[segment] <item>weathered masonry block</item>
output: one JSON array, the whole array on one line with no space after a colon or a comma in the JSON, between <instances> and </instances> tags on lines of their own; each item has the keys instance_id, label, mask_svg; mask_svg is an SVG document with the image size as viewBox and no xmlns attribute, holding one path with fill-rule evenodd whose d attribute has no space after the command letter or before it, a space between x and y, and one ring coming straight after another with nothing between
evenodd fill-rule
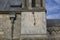
<instances>
[{"instance_id":1,"label":"weathered masonry block","mask_svg":"<svg viewBox=\"0 0 60 40\"><path fill-rule=\"evenodd\" d=\"M47 35L46 26L46 19L45 12L33 12L35 13L31 12L22 12L21 17L21 40L23 40L24 37L26 40L30 38L30 39L34 40L32 39L37 38L39 37L43 39L43 38L47 37L46 33Z\"/></svg>"},{"instance_id":2,"label":"weathered masonry block","mask_svg":"<svg viewBox=\"0 0 60 40\"><path fill-rule=\"evenodd\" d=\"M34 12L34 15L33 12L22 12L21 17L21 34L46 34L46 21L45 16L45 12Z\"/></svg>"}]
</instances>

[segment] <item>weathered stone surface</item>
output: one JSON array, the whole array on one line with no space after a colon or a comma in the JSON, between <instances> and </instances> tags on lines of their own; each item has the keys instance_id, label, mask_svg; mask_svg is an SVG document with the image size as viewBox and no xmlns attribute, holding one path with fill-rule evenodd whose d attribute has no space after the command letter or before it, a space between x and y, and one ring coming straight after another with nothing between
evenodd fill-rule
<instances>
[{"instance_id":1,"label":"weathered stone surface","mask_svg":"<svg viewBox=\"0 0 60 40\"><path fill-rule=\"evenodd\" d=\"M45 12L34 12L34 14L31 12L22 12L21 16L20 14L17 14L17 20L15 21L14 28L14 32L13 36L14 34L14 39L20 38L20 31L21 33L22 34L45 34L46 32L46 24L45 26L46 22L45 17ZM0 14L0 33L2 36L1 37L8 39L12 38L11 37L11 22L8 14Z\"/></svg>"},{"instance_id":2,"label":"weathered stone surface","mask_svg":"<svg viewBox=\"0 0 60 40\"><path fill-rule=\"evenodd\" d=\"M39 34L46 34L46 19L45 12L34 12L35 17L34 15L35 19L35 24L36 30L39 30L37 31L38 33Z\"/></svg>"},{"instance_id":3,"label":"weathered stone surface","mask_svg":"<svg viewBox=\"0 0 60 40\"><path fill-rule=\"evenodd\" d=\"M21 15L19 14L18 13L17 18L14 25L15 26L14 29L14 39L19 38L20 38L20 34L21 28Z\"/></svg>"},{"instance_id":4,"label":"weathered stone surface","mask_svg":"<svg viewBox=\"0 0 60 40\"><path fill-rule=\"evenodd\" d=\"M32 9L32 0L28 0L27 4L28 2L28 8L31 9Z\"/></svg>"},{"instance_id":5,"label":"weathered stone surface","mask_svg":"<svg viewBox=\"0 0 60 40\"><path fill-rule=\"evenodd\" d=\"M11 35L11 22L9 18L9 15L7 14L0 14L0 29L1 29L0 33L2 30L4 38L10 39ZM19 38L20 34L20 15L18 15L17 18L16 22L15 20L14 29L14 39L17 38Z\"/></svg>"},{"instance_id":6,"label":"weathered stone surface","mask_svg":"<svg viewBox=\"0 0 60 40\"><path fill-rule=\"evenodd\" d=\"M37 1L37 0L35 1L36 2L36 5L35 5L38 8L32 7L32 0L27 0L25 1L25 0L4 0L2 1L2 0L0 0L0 11L13 11L14 10L14 11L19 11L20 12L20 11L25 11L26 10L26 12L22 12L22 14L21 15L19 14L17 15L17 20L15 21L15 24L14 24L14 32L13 32L13 36L15 37L12 39L19 40L19 37L20 39L24 37L26 37L26 39L23 40L41 40L39 39L41 37L43 38L43 36L46 37L45 35L41 35L41 34L46 34L46 19L45 19L45 9L43 9L43 5L45 7L45 5L43 4L43 2L40 1L40 0ZM9 15L8 14L0 14L0 34L2 34L0 35L1 37L0 38L6 38L4 40L10 40L11 37L11 21L10 22ZM14 7L15 8L11 7L11 5L15 5L16 6L16 5L21 5L22 6L23 10L20 10L20 7ZM32 35L22 35L22 34L32 34ZM35 11L39 11L39 12L35 12ZM34 11L34 14L32 13ZM44 12L41 12L41 11L44 11ZM42 8L40 8L42 6ZM34 9L32 10L32 8ZM30 11L29 13L28 11ZM40 9L43 9L43 10ZM37 38L37 39L34 38ZM41 39L44 40L44 39ZM30 37L32 37L30 38ZM21 1L22 1L22 2ZM22 4L22 5L21 4ZM42 5L41 5L42 4ZM41 11L40 11L41 10ZM32 11L32 12L31 12ZM1 35L2 35L2 36ZM28 37L28 38L27 38Z\"/></svg>"},{"instance_id":7,"label":"weathered stone surface","mask_svg":"<svg viewBox=\"0 0 60 40\"><path fill-rule=\"evenodd\" d=\"M36 0L36 6L37 8L41 7L41 0Z\"/></svg>"},{"instance_id":8,"label":"weathered stone surface","mask_svg":"<svg viewBox=\"0 0 60 40\"><path fill-rule=\"evenodd\" d=\"M21 36L20 40L46 40L47 38L47 36L45 35L21 35Z\"/></svg>"},{"instance_id":9,"label":"weathered stone surface","mask_svg":"<svg viewBox=\"0 0 60 40\"><path fill-rule=\"evenodd\" d=\"M31 12L22 12L21 19L22 20L21 23L21 34L46 34L46 21L45 16L45 12L34 12L34 14Z\"/></svg>"},{"instance_id":10,"label":"weathered stone surface","mask_svg":"<svg viewBox=\"0 0 60 40\"><path fill-rule=\"evenodd\" d=\"M32 33L30 32L34 29L32 29L34 26L34 20L32 12L22 12L21 19L21 34L27 34Z\"/></svg>"}]
</instances>

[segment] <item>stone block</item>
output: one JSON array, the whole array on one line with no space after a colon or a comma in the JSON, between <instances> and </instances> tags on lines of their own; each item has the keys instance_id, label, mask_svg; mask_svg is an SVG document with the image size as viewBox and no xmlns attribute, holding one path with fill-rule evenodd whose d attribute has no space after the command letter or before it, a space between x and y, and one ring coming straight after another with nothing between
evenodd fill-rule
<instances>
[{"instance_id":1,"label":"stone block","mask_svg":"<svg viewBox=\"0 0 60 40\"><path fill-rule=\"evenodd\" d=\"M46 34L46 23L45 12L34 12L34 14L31 12L22 12L21 19L21 34Z\"/></svg>"},{"instance_id":2,"label":"stone block","mask_svg":"<svg viewBox=\"0 0 60 40\"><path fill-rule=\"evenodd\" d=\"M22 12L21 17L21 34L30 34L28 33L32 34L32 32L34 25L34 18L32 12Z\"/></svg>"}]
</instances>

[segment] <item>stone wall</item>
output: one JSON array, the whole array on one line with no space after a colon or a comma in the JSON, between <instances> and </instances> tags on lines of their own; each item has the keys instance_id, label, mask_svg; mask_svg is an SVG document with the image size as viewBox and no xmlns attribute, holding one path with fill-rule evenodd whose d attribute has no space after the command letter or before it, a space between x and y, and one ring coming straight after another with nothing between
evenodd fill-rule
<instances>
[{"instance_id":1,"label":"stone wall","mask_svg":"<svg viewBox=\"0 0 60 40\"><path fill-rule=\"evenodd\" d=\"M34 12L33 14L32 12L22 12L21 15L20 14L17 14L17 18L14 25L14 39L20 39L20 36L21 38L24 38L24 36L21 35L27 35L28 38L30 34L30 37L46 37L46 35L43 35L46 34L47 32L46 32L46 18L45 18L45 12ZM1 36L2 38L10 39L11 38L11 22L9 18L9 14L0 14L0 35L3 35ZM31 36L31 35L35 35L35 36ZM40 36L38 36L39 34ZM28 34L28 35L27 34Z\"/></svg>"},{"instance_id":2,"label":"stone wall","mask_svg":"<svg viewBox=\"0 0 60 40\"><path fill-rule=\"evenodd\" d=\"M9 14L0 14L0 35L3 35L3 38L7 38L7 39L11 37L11 22L9 16ZM20 25L21 27L20 22L20 15L21 14L17 15L17 20L15 21L14 28L14 38L19 38L20 36Z\"/></svg>"}]
</instances>

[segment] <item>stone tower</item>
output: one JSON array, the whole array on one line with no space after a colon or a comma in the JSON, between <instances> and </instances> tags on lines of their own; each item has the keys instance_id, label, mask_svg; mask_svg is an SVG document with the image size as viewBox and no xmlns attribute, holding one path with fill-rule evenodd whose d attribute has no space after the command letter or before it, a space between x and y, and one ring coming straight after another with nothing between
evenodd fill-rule
<instances>
[{"instance_id":1,"label":"stone tower","mask_svg":"<svg viewBox=\"0 0 60 40\"><path fill-rule=\"evenodd\" d=\"M17 17L14 24L13 39L18 39L18 40L38 40L39 39L40 40L41 37L42 39L46 37L46 33L48 32L46 31L46 16L45 15L46 13L45 12L46 10L45 10L45 0L21 0L21 1L20 0L7 0L6 2L5 1L0 2L3 3L2 5L0 4L1 6L0 7L3 7L0 9L0 35L3 35L1 37L6 39L10 39L11 36L11 21L10 21L10 16L9 16L9 13L14 12L17 14ZM23 4L21 5L22 7L20 7L20 4ZM6 5L3 5L3 4L6 4ZM20 3L20 2L22 2ZM5 7L5 6L7 6Z\"/></svg>"},{"instance_id":2,"label":"stone tower","mask_svg":"<svg viewBox=\"0 0 60 40\"><path fill-rule=\"evenodd\" d=\"M37 39L36 40L40 38L42 38L46 37L46 32L47 34L46 27L46 21L45 8L45 0L21 0L23 1L22 6L22 8L25 8L25 11L23 12L21 12L21 37L20 35L21 39L20 37L21 40L25 39L27 40L30 39L28 40L32 39L30 40L35 40L36 37Z\"/></svg>"}]
</instances>

